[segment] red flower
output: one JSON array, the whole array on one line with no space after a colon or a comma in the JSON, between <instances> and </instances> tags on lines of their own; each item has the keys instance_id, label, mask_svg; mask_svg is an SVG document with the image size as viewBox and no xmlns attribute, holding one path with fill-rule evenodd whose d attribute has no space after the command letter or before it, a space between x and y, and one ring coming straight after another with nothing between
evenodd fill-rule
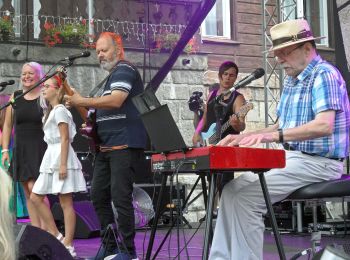
<instances>
[{"instance_id":1,"label":"red flower","mask_svg":"<svg viewBox=\"0 0 350 260\"><path fill-rule=\"evenodd\" d=\"M45 22L44 24L44 28L45 30L49 30L53 28L54 26L54 25L48 22Z\"/></svg>"}]
</instances>

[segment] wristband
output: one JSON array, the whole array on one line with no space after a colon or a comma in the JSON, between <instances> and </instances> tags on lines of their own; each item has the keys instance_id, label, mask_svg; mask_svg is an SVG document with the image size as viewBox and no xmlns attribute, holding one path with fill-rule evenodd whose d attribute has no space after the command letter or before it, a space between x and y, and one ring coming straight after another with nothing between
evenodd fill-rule
<instances>
[{"instance_id":1,"label":"wristband","mask_svg":"<svg viewBox=\"0 0 350 260\"><path fill-rule=\"evenodd\" d=\"M1 154L6 153L4 152L9 152L9 149L2 149Z\"/></svg>"},{"instance_id":2,"label":"wristband","mask_svg":"<svg viewBox=\"0 0 350 260\"><path fill-rule=\"evenodd\" d=\"M278 129L279 138L278 142L280 143L284 143L283 129Z\"/></svg>"}]
</instances>

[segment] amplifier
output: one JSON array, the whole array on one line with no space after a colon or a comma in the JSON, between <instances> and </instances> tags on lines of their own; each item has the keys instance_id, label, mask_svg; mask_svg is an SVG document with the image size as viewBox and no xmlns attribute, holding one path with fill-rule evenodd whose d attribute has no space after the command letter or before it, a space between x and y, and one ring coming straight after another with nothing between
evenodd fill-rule
<instances>
[{"instance_id":1,"label":"amplifier","mask_svg":"<svg viewBox=\"0 0 350 260\"><path fill-rule=\"evenodd\" d=\"M275 215L278 227L281 230L286 230L290 231L295 229L294 225L293 212L292 202L291 201L288 201L284 202L274 203L273 208ZM268 230L272 227L270 221L269 215L267 213L265 216L265 226Z\"/></svg>"},{"instance_id":2,"label":"amplifier","mask_svg":"<svg viewBox=\"0 0 350 260\"><path fill-rule=\"evenodd\" d=\"M321 232L322 235L343 235L349 233L350 227L350 221L345 221L347 222L341 221L337 221L339 222L319 222L316 224L317 230ZM311 233L313 231L314 225L315 224L312 223L308 224L308 232L310 232Z\"/></svg>"}]
</instances>

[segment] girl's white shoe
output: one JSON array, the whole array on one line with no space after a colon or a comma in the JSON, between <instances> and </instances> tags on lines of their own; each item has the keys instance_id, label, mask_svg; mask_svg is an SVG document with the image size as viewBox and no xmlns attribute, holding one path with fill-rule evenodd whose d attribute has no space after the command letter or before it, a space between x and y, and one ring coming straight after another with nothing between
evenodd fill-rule
<instances>
[{"instance_id":1,"label":"girl's white shoe","mask_svg":"<svg viewBox=\"0 0 350 260\"><path fill-rule=\"evenodd\" d=\"M65 246L66 248L69 252L73 258L77 256L77 254L76 254L74 246Z\"/></svg>"},{"instance_id":2,"label":"girl's white shoe","mask_svg":"<svg viewBox=\"0 0 350 260\"><path fill-rule=\"evenodd\" d=\"M63 242L64 238L62 234L63 233L58 233L57 237L56 235L56 239L58 239L62 244Z\"/></svg>"}]
</instances>

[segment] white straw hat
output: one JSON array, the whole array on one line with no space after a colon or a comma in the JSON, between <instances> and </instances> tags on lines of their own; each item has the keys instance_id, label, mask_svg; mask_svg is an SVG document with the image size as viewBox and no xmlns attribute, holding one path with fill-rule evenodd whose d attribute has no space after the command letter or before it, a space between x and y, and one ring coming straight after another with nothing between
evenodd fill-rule
<instances>
[{"instance_id":1,"label":"white straw hat","mask_svg":"<svg viewBox=\"0 0 350 260\"><path fill-rule=\"evenodd\" d=\"M273 51L284 48L289 46L308 41L325 38L327 38L323 36L319 37L314 37L309 25L307 21L303 19L299 19L295 20L290 20L274 25L270 30L271 37L273 46L268 51Z\"/></svg>"}]
</instances>

